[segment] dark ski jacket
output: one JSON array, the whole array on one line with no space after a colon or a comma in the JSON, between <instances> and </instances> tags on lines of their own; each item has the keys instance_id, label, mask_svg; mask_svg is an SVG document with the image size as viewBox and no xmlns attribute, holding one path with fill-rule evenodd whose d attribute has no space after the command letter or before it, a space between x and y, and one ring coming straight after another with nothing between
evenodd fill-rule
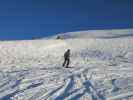
<instances>
[{"instance_id":1,"label":"dark ski jacket","mask_svg":"<svg viewBox=\"0 0 133 100\"><path fill-rule=\"evenodd\" d=\"M70 57L70 51L66 51L64 54L64 59L69 59Z\"/></svg>"}]
</instances>

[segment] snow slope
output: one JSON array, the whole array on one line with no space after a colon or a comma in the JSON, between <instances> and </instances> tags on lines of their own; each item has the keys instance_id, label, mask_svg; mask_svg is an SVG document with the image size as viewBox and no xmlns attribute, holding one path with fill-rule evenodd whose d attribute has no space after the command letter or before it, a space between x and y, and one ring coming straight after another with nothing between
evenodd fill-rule
<instances>
[{"instance_id":1,"label":"snow slope","mask_svg":"<svg viewBox=\"0 0 133 100\"><path fill-rule=\"evenodd\" d=\"M55 37L59 36L66 39L74 38L72 39L77 38L88 38L86 39L91 38L99 38L104 39L119 38L132 38L133 34L133 29L113 29L111 30L96 30L82 31L72 32L68 32L63 34L59 34L56 36L51 37L53 38L57 38Z\"/></svg>"},{"instance_id":2,"label":"snow slope","mask_svg":"<svg viewBox=\"0 0 133 100\"><path fill-rule=\"evenodd\" d=\"M125 30L115 30L87 31L67 33L61 35L64 39L59 40L53 39L57 36L47 39L34 40L16 41L6 41L0 42L0 100L133 100L133 67L132 69L133 63L133 36L132 38L133 30L131 29L127 29ZM71 48L71 60L70 67L73 67L67 69L62 67L63 59L63 54L67 48Z\"/></svg>"}]
</instances>

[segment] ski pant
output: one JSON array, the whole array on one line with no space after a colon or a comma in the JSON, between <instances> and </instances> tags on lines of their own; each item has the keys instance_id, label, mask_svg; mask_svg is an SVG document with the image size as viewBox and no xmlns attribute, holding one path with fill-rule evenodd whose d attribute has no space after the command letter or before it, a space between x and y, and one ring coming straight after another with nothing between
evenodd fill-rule
<instances>
[{"instance_id":1,"label":"ski pant","mask_svg":"<svg viewBox=\"0 0 133 100\"><path fill-rule=\"evenodd\" d=\"M70 60L71 59L64 59L64 61L63 66L67 67L69 66ZM66 65L67 66L65 66L65 65Z\"/></svg>"}]
</instances>

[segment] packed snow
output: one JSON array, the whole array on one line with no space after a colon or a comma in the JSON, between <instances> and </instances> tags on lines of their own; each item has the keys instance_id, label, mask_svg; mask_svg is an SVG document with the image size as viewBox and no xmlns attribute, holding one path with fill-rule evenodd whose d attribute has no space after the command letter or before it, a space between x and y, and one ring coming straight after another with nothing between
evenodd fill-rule
<instances>
[{"instance_id":1,"label":"packed snow","mask_svg":"<svg viewBox=\"0 0 133 100\"><path fill-rule=\"evenodd\" d=\"M0 44L0 100L133 100L133 36L133 29L123 29L119 30L98 30L90 31L72 32L58 35L51 37L38 40L9 41L1 41ZM71 59L70 68L66 68L62 67L64 53L67 49L71 49ZM57 36L61 36L61 39L56 39Z\"/></svg>"}]
</instances>

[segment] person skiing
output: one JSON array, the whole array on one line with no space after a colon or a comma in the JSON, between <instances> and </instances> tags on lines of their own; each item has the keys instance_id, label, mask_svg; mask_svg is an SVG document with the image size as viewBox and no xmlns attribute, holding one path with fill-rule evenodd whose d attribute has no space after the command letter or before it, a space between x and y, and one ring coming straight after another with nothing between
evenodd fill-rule
<instances>
[{"instance_id":1,"label":"person skiing","mask_svg":"<svg viewBox=\"0 0 133 100\"><path fill-rule=\"evenodd\" d=\"M70 49L68 49L64 54L64 58L63 67L66 66L64 67L68 68L70 61Z\"/></svg>"}]
</instances>

